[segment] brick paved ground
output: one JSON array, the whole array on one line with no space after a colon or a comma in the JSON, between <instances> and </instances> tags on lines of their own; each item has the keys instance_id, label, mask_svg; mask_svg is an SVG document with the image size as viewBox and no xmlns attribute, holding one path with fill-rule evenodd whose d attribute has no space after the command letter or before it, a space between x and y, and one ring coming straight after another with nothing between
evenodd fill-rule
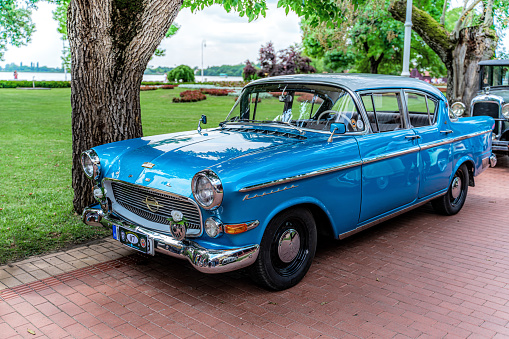
<instances>
[{"instance_id":1,"label":"brick paved ground","mask_svg":"<svg viewBox=\"0 0 509 339\"><path fill-rule=\"evenodd\" d=\"M497 168L490 169L477 179L476 188L470 188L466 204L458 215L451 217L437 216L429 206L425 206L342 241L321 242L311 271L298 286L283 292L268 292L257 287L241 272L218 275L205 275L195 271L184 261L162 256L147 258L129 252L110 241L16 264L12 267L0 267L0 337L168 337L286 337L478 338L504 338L509 336L509 157L499 161Z\"/></svg>"}]
</instances>

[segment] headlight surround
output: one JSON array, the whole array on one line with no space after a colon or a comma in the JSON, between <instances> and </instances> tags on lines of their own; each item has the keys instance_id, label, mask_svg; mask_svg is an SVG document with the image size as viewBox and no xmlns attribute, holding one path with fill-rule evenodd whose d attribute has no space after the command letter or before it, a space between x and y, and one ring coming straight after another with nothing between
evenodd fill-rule
<instances>
[{"instance_id":1,"label":"headlight surround","mask_svg":"<svg viewBox=\"0 0 509 339\"><path fill-rule=\"evenodd\" d=\"M83 170L85 174L89 179L98 180L100 176L101 168L100 161L98 156L96 152L92 149L85 151L81 154L81 162Z\"/></svg>"},{"instance_id":2,"label":"headlight surround","mask_svg":"<svg viewBox=\"0 0 509 339\"><path fill-rule=\"evenodd\" d=\"M223 196L223 189L222 184L218 176L213 171L209 170L205 170L200 172L199 172L193 177L191 185L193 195L195 199L201 207L208 210L212 210L218 208L222 202Z\"/></svg>"},{"instance_id":3,"label":"headlight surround","mask_svg":"<svg viewBox=\"0 0 509 339\"><path fill-rule=\"evenodd\" d=\"M503 104L502 111L502 115L507 119L509 119L509 103L508 103L504 105Z\"/></svg>"},{"instance_id":4,"label":"headlight surround","mask_svg":"<svg viewBox=\"0 0 509 339\"><path fill-rule=\"evenodd\" d=\"M450 112L452 113L452 117L457 118L464 116L466 110L466 106L461 102L456 102L451 105Z\"/></svg>"}]
</instances>

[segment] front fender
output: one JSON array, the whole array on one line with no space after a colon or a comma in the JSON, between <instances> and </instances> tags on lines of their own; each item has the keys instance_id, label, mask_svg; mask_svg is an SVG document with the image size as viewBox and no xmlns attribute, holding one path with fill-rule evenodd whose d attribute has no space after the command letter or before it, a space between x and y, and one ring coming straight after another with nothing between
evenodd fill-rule
<instances>
[{"instance_id":1,"label":"front fender","mask_svg":"<svg viewBox=\"0 0 509 339\"><path fill-rule=\"evenodd\" d=\"M283 201L272 210L266 217L262 223L264 231L268 224L278 213L279 213L287 209L295 206L307 204L311 204L316 206L320 208L326 215L329 220L334 231L334 234L338 234L336 226L335 221L332 217L330 212L327 208L323 202L313 197L305 196L303 197L297 197L290 200Z\"/></svg>"}]
</instances>

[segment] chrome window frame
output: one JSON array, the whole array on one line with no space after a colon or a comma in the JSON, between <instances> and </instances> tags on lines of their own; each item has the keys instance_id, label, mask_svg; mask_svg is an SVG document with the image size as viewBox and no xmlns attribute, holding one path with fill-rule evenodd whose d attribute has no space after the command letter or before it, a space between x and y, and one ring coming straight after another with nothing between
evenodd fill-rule
<instances>
[{"instance_id":1,"label":"chrome window frame","mask_svg":"<svg viewBox=\"0 0 509 339\"><path fill-rule=\"evenodd\" d=\"M403 93L403 97L405 102L405 109L408 120L408 125L409 123L410 128L419 128L438 125L437 110L438 112L439 101L436 97L432 96L426 92L413 89L402 89ZM428 120L430 124L426 126L421 126L417 127L413 126L410 122L410 113L408 109L408 103L406 99L405 93L412 93L420 95L425 97L426 105L428 113ZM428 101L428 100L434 101L435 105L434 115L433 120L435 120L431 123L429 106Z\"/></svg>"}]
</instances>

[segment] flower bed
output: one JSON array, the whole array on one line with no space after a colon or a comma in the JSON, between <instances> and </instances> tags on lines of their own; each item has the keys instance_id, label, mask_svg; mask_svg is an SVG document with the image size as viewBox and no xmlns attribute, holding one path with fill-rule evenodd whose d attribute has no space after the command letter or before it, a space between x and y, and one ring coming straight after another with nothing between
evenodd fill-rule
<instances>
[{"instance_id":1,"label":"flower bed","mask_svg":"<svg viewBox=\"0 0 509 339\"><path fill-rule=\"evenodd\" d=\"M158 87L152 86L140 86L140 91L156 90L157 88Z\"/></svg>"},{"instance_id":2,"label":"flower bed","mask_svg":"<svg viewBox=\"0 0 509 339\"><path fill-rule=\"evenodd\" d=\"M177 103L182 102L195 102L205 100L206 98L205 94L204 94L199 90L188 90L180 93L180 98L177 97L173 98L173 102Z\"/></svg>"},{"instance_id":3,"label":"flower bed","mask_svg":"<svg viewBox=\"0 0 509 339\"><path fill-rule=\"evenodd\" d=\"M225 89L206 88L204 88L200 90L203 94L207 94L215 96L227 96L228 94L229 93L234 91L235 90Z\"/></svg>"},{"instance_id":4,"label":"flower bed","mask_svg":"<svg viewBox=\"0 0 509 339\"><path fill-rule=\"evenodd\" d=\"M306 102L311 102L314 96L312 93L303 93L302 95L297 98L298 103L299 102L303 102L308 101ZM315 103L320 104L324 101L322 99L317 97L315 100Z\"/></svg>"},{"instance_id":5,"label":"flower bed","mask_svg":"<svg viewBox=\"0 0 509 339\"><path fill-rule=\"evenodd\" d=\"M159 87L162 89L175 89L173 88L178 87L178 85L163 85Z\"/></svg>"}]
</instances>

